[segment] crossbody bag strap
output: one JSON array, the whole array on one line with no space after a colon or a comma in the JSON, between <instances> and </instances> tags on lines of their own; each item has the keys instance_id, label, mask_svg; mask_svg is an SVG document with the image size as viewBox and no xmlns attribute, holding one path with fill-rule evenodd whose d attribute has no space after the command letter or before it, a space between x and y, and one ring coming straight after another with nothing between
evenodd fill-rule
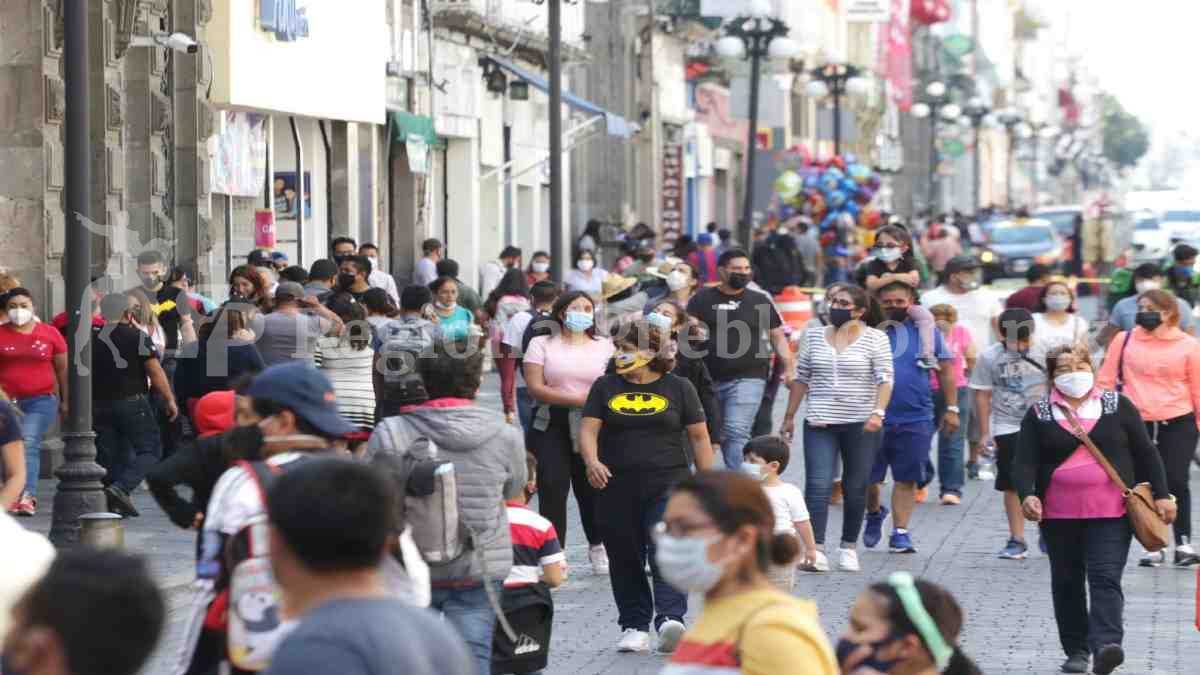
<instances>
[{"instance_id":1,"label":"crossbody bag strap","mask_svg":"<svg viewBox=\"0 0 1200 675\"><path fill-rule=\"evenodd\" d=\"M1109 461L1097 447L1086 432L1082 428L1077 417L1070 408L1060 403L1055 404L1066 418L1071 426L1073 435L1084 444L1097 461L1103 468L1109 477L1123 493L1129 489Z\"/></svg>"},{"instance_id":2,"label":"crossbody bag strap","mask_svg":"<svg viewBox=\"0 0 1200 675\"><path fill-rule=\"evenodd\" d=\"M1125 353L1131 337L1133 330L1131 329L1125 332L1125 335L1119 355L1116 380L1116 391L1122 394L1124 386L1124 369Z\"/></svg>"}]
</instances>

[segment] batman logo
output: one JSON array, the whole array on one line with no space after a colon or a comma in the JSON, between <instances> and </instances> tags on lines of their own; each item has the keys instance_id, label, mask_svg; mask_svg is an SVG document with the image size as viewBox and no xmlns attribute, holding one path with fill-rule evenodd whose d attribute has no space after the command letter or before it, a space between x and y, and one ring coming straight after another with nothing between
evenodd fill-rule
<instances>
[{"instance_id":1,"label":"batman logo","mask_svg":"<svg viewBox=\"0 0 1200 675\"><path fill-rule=\"evenodd\" d=\"M619 394L611 398L608 404L609 409L615 413L624 415L647 416L661 413L669 409L669 401L664 397L657 394L636 392Z\"/></svg>"}]
</instances>

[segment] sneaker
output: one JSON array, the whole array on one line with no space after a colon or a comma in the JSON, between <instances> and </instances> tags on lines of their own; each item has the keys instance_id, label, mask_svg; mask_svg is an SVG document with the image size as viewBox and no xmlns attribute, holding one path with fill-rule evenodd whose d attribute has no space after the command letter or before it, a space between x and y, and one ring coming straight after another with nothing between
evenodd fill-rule
<instances>
[{"instance_id":1,"label":"sneaker","mask_svg":"<svg viewBox=\"0 0 1200 675\"><path fill-rule=\"evenodd\" d=\"M928 500L929 491L927 486L917 488L915 495L915 503L924 503Z\"/></svg>"},{"instance_id":2,"label":"sneaker","mask_svg":"<svg viewBox=\"0 0 1200 675\"><path fill-rule=\"evenodd\" d=\"M967 475L970 480L980 480L979 469L979 464L976 462L967 462L966 469Z\"/></svg>"},{"instance_id":3,"label":"sneaker","mask_svg":"<svg viewBox=\"0 0 1200 675\"><path fill-rule=\"evenodd\" d=\"M1002 551L998 555L999 559L1020 560L1024 560L1028 554L1028 548L1025 542L1011 537Z\"/></svg>"},{"instance_id":4,"label":"sneaker","mask_svg":"<svg viewBox=\"0 0 1200 675\"><path fill-rule=\"evenodd\" d=\"M843 488L842 481L836 480L833 484L829 503L833 505L841 504L843 500Z\"/></svg>"},{"instance_id":5,"label":"sneaker","mask_svg":"<svg viewBox=\"0 0 1200 675\"><path fill-rule=\"evenodd\" d=\"M30 517L36 515L37 499L27 492L22 492L18 500L11 505L9 509L9 513L17 516Z\"/></svg>"},{"instance_id":6,"label":"sneaker","mask_svg":"<svg viewBox=\"0 0 1200 675\"><path fill-rule=\"evenodd\" d=\"M913 542L909 531L903 529L897 528L892 533L889 540L889 549L891 553L904 553L902 554L916 553L917 550Z\"/></svg>"},{"instance_id":7,"label":"sneaker","mask_svg":"<svg viewBox=\"0 0 1200 675\"><path fill-rule=\"evenodd\" d=\"M939 366L937 359L932 354L929 354L918 357L917 364L920 368L928 370L936 370Z\"/></svg>"},{"instance_id":8,"label":"sneaker","mask_svg":"<svg viewBox=\"0 0 1200 675\"><path fill-rule=\"evenodd\" d=\"M842 571L853 572L858 572L862 570L858 559L857 553L855 549L839 548L839 557L838 566Z\"/></svg>"},{"instance_id":9,"label":"sneaker","mask_svg":"<svg viewBox=\"0 0 1200 675\"><path fill-rule=\"evenodd\" d=\"M990 462L985 464L981 464L978 471L978 476L979 480L986 481L994 480L996 476L994 467Z\"/></svg>"},{"instance_id":10,"label":"sneaker","mask_svg":"<svg viewBox=\"0 0 1200 675\"><path fill-rule=\"evenodd\" d=\"M889 513L887 507L881 506L879 511L875 513L867 513L865 517L865 521L862 539L864 545L868 548L873 548L878 544L882 537L882 526Z\"/></svg>"},{"instance_id":11,"label":"sneaker","mask_svg":"<svg viewBox=\"0 0 1200 675\"><path fill-rule=\"evenodd\" d=\"M1115 643L1102 646L1095 656L1092 672L1097 675L1107 675L1112 672L1124 662L1124 655L1123 648Z\"/></svg>"},{"instance_id":12,"label":"sneaker","mask_svg":"<svg viewBox=\"0 0 1200 675\"><path fill-rule=\"evenodd\" d=\"M660 624L657 629L658 637L657 652L667 654L673 653L686 629L684 624L680 621L675 619L667 619Z\"/></svg>"},{"instance_id":13,"label":"sneaker","mask_svg":"<svg viewBox=\"0 0 1200 675\"><path fill-rule=\"evenodd\" d=\"M818 550L815 555L815 561L811 566L804 568L804 571L817 572L828 572L830 569L828 558L823 551Z\"/></svg>"},{"instance_id":14,"label":"sneaker","mask_svg":"<svg viewBox=\"0 0 1200 675\"><path fill-rule=\"evenodd\" d=\"M961 505L961 498L958 494L948 493L941 496L940 503L943 505Z\"/></svg>"},{"instance_id":15,"label":"sneaker","mask_svg":"<svg viewBox=\"0 0 1200 675\"><path fill-rule=\"evenodd\" d=\"M1144 567L1160 567L1165 561L1165 551L1159 551L1155 552L1147 552L1139 559L1139 566Z\"/></svg>"},{"instance_id":16,"label":"sneaker","mask_svg":"<svg viewBox=\"0 0 1200 675\"><path fill-rule=\"evenodd\" d=\"M649 634L645 631L638 630L633 628L628 628L623 630L622 636L617 645L617 651L625 653L632 652L649 652L650 648L650 643Z\"/></svg>"},{"instance_id":17,"label":"sneaker","mask_svg":"<svg viewBox=\"0 0 1200 675\"><path fill-rule=\"evenodd\" d=\"M138 517L140 515L128 493L120 487L116 485L110 485L104 488L104 493L107 498L107 506L109 510L124 517Z\"/></svg>"},{"instance_id":18,"label":"sneaker","mask_svg":"<svg viewBox=\"0 0 1200 675\"><path fill-rule=\"evenodd\" d=\"M593 574L598 575L609 575L609 562L606 550L603 545L597 545L589 548L588 558L593 570Z\"/></svg>"},{"instance_id":19,"label":"sneaker","mask_svg":"<svg viewBox=\"0 0 1200 675\"><path fill-rule=\"evenodd\" d=\"M1077 653L1069 657L1061 666L1061 672L1068 673L1086 673L1089 665L1089 655L1086 653Z\"/></svg>"},{"instance_id":20,"label":"sneaker","mask_svg":"<svg viewBox=\"0 0 1200 675\"><path fill-rule=\"evenodd\" d=\"M1175 566L1184 567L1192 565L1200 564L1200 557L1189 543L1176 546L1174 554L1174 562Z\"/></svg>"}]
</instances>

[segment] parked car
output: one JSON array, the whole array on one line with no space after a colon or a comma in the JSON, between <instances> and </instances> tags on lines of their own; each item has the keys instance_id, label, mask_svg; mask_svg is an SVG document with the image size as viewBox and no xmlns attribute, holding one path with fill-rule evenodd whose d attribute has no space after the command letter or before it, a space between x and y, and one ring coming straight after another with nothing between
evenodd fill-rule
<instances>
[{"instance_id":1,"label":"parked car","mask_svg":"<svg viewBox=\"0 0 1200 675\"><path fill-rule=\"evenodd\" d=\"M1155 212L1144 211L1133 214L1133 226L1130 260L1134 266L1146 263L1162 264L1167 260L1173 247L1171 236L1162 226L1160 218Z\"/></svg>"},{"instance_id":2,"label":"parked car","mask_svg":"<svg viewBox=\"0 0 1200 675\"><path fill-rule=\"evenodd\" d=\"M1070 272L1074 270L1074 262L1076 253L1073 239L1082 223L1083 210L1080 205L1051 205L1038 210L1034 215L1038 219L1049 221L1062 240L1063 244L1063 272Z\"/></svg>"},{"instance_id":3,"label":"parked car","mask_svg":"<svg viewBox=\"0 0 1200 675\"><path fill-rule=\"evenodd\" d=\"M993 279L1023 276L1034 263L1044 264L1056 270L1061 270L1063 259L1063 239L1049 221L1041 219L1029 219L1021 221L1005 221L988 230L988 239L979 256L983 269L984 282L988 283Z\"/></svg>"}]
</instances>

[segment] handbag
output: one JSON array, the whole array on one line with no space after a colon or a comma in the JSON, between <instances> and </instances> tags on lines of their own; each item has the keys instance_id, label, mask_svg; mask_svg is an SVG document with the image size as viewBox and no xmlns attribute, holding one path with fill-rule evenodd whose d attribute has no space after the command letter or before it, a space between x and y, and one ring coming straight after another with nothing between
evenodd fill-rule
<instances>
[{"instance_id":1,"label":"handbag","mask_svg":"<svg viewBox=\"0 0 1200 675\"><path fill-rule=\"evenodd\" d=\"M1167 547L1170 539L1168 525L1159 517L1155 504L1150 484L1146 482L1139 483L1132 488L1127 487L1107 458L1103 455L1083 429L1073 411L1061 404L1057 404L1072 427L1072 434L1085 445L1113 482L1120 488L1126 509L1126 513L1135 537L1148 552L1156 552Z\"/></svg>"}]
</instances>

